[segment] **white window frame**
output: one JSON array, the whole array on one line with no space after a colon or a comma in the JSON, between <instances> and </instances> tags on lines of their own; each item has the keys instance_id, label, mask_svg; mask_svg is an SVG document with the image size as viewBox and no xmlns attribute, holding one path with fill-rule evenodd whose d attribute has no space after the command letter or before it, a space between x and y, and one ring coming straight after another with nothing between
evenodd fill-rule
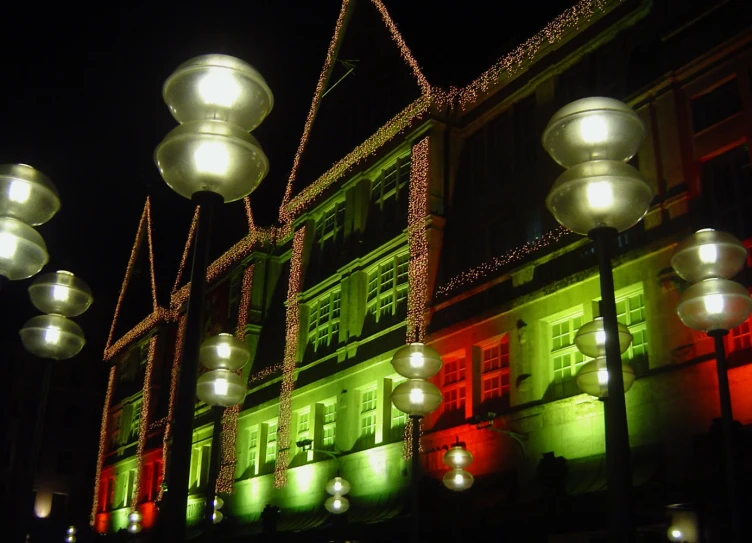
<instances>
[{"instance_id":1,"label":"white window frame","mask_svg":"<svg viewBox=\"0 0 752 543\"><path fill-rule=\"evenodd\" d=\"M383 260L368 270L367 295L366 303L368 312L372 314L377 323L382 316L387 314L394 315L399 304L406 303L409 283L408 271L409 267L409 252L405 251L393 255Z\"/></svg>"},{"instance_id":2,"label":"white window frame","mask_svg":"<svg viewBox=\"0 0 752 543\"><path fill-rule=\"evenodd\" d=\"M339 332L341 319L341 290L338 288L330 291L309 303L309 311L308 342L313 344L315 352L323 345L329 345L333 342L338 340L337 336ZM321 310L326 307L326 312Z\"/></svg>"}]
</instances>

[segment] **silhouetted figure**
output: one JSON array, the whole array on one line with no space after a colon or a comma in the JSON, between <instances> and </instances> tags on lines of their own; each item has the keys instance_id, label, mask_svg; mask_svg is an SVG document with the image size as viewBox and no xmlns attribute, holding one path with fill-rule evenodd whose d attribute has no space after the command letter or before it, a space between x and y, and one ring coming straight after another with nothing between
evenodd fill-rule
<instances>
[{"instance_id":1,"label":"silhouetted figure","mask_svg":"<svg viewBox=\"0 0 752 543\"><path fill-rule=\"evenodd\" d=\"M277 533L277 524L281 510L277 507L271 504L266 504L266 505L261 515L262 527L262 533L268 536L270 536ZM272 537L266 538L271 541Z\"/></svg>"}]
</instances>

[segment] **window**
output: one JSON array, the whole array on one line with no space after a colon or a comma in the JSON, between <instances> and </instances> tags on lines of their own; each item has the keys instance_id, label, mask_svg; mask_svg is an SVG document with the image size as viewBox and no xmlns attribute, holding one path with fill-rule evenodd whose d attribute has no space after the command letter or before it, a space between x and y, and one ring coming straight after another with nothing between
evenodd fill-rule
<instances>
[{"instance_id":1,"label":"window","mask_svg":"<svg viewBox=\"0 0 752 543\"><path fill-rule=\"evenodd\" d=\"M155 461L146 465L145 464L140 487L141 493L140 501L154 501L159 492L161 481L161 462Z\"/></svg>"},{"instance_id":2,"label":"window","mask_svg":"<svg viewBox=\"0 0 752 543\"><path fill-rule=\"evenodd\" d=\"M737 351L751 349L752 347L752 337L750 327L750 319L748 319L738 327L731 330L730 333L730 341L731 351Z\"/></svg>"},{"instance_id":3,"label":"window","mask_svg":"<svg viewBox=\"0 0 752 543\"><path fill-rule=\"evenodd\" d=\"M628 327L633 337L631 345L622 357L626 361L632 361L637 360L644 361L647 357L647 330L645 318L645 306L644 295L641 288L621 295L617 293L616 300L617 320Z\"/></svg>"},{"instance_id":4,"label":"window","mask_svg":"<svg viewBox=\"0 0 752 543\"><path fill-rule=\"evenodd\" d=\"M692 98L691 103L693 132L697 133L718 123L730 117L735 113L741 111L741 100L738 81L735 77L704 93Z\"/></svg>"},{"instance_id":5,"label":"window","mask_svg":"<svg viewBox=\"0 0 752 543\"><path fill-rule=\"evenodd\" d=\"M377 392L376 387L361 391L360 406L360 437L366 439L369 443L373 443L375 439L377 403Z\"/></svg>"},{"instance_id":6,"label":"window","mask_svg":"<svg viewBox=\"0 0 752 543\"><path fill-rule=\"evenodd\" d=\"M402 198L401 193L409 183L411 163L411 157L408 155L397 159L396 163L389 167L382 170L372 186L371 193L372 200L379 203L382 207L385 201L393 197L397 199Z\"/></svg>"},{"instance_id":7,"label":"window","mask_svg":"<svg viewBox=\"0 0 752 543\"><path fill-rule=\"evenodd\" d=\"M193 489L199 489L208 482L209 469L211 458L211 443L194 446L191 459L191 472L193 484L188 486Z\"/></svg>"},{"instance_id":8,"label":"window","mask_svg":"<svg viewBox=\"0 0 752 543\"><path fill-rule=\"evenodd\" d=\"M752 235L752 227L747 219L752 213L752 168L748 144L744 144L733 148L702 163L701 168L702 192L706 226L733 233L740 239L744 239Z\"/></svg>"},{"instance_id":9,"label":"window","mask_svg":"<svg viewBox=\"0 0 752 543\"><path fill-rule=\"evenodd\" d=\"M482 347L481 354L481 362L482 376L481 397L483 402L499 398L508 396L509 392L510 374L510 359L508 334L499 340Z\"/></svg>"},{"instance_id":10,"label":"window","mask_svg":"<svg viewBox=\"0 0 752 543\"><path fill-rule=\"evenodd\" d=\"M464 353L459 356L452 356L448 357L442 369L441 379L442 391L444 397L443 406L443 413L463 411L465 406L466 391L465 384L466 360Z\"/></svg>"},{"instance_id":11,"label":"window","mask_svg":"<svg viewBox=\"0 0 752 543\"><path fill-rule=\"evenodd\" d=\"M131 408L131 418L130 423L129 436L128 441L137 437L139 432L142 408L142 400L140 399L132 403Z\"/></svg>"},{"instance_id":12,"label":"window","mask_svg":"<svg viewBox=\"0 0 752 543\"><path fill-rule=\"evenodd\" d=\"M316 224L316 239L319 244L323 245L327 239L334 239L339 236L339 232L343 229L345 220L345 201L340 201L324 211L323 215L319 218Z\"/></svg>"},{"instance_id":13,"label":"window","mask_svg":"<svg viewBox=\"0 0 752 543\"><path fill-rule=\"evenodd\" d=\"M553 379L555 386L571 380L584 362L584 357L576 347L574 343L574 336L582 324L582 312L579 311L552 322L549 324L551 343L551 357L553 368ZM565 392L576 392L576 388L569 389Z\"/></svg>"},{"instance_id":14,"label":"window","mask_svg":"<svg viewBox=\"0 0 752 543\"><path fill-rule=\"evenodd\" d=\"M340 291L336 290L326 294L310 304L310 314L308 334L308 341L313 344L315 350L322 346L326 346L338 342L338 338L341 308Z\"/></svg>"},{"instance_id":15,"label":"window","mask_svg":"<svg viewBox=\"0 0 752 543\"><path fill-rule=\"evenodd\" d=\"M407 297L409 258L409 254L405 253L396 256L372 269L369 274L368 281L367 306L369 311L375 318L377 322L381 317L394 315L398 307L406 302Z\"/></svg>"},{"instance_id":16,"label":"window","mask_svg":"<svg viewBox=\"0 0 752 543\"><path fill-rule=\"evenodd\" d=\"M125 473L125 479L123 487L123 497L122 499L123 507L128 507L132 504L133 494L135 479L135 470L130 470Z\"/></svg>"},{"instance_id":17,"label":"window","mask_svg":"<svg viewBox=\"0 0 752 543\"><path fill-rule=\"evenodd\" d=\"M331 399L322 404L322 432L321 445L324 450L332 450L335 448L336 430L336 399Z\"/></svg>"},{"instance_id":18,"label":"window","mask_svg":"<svg viewBox=\"0 0 752 543\"><path fill-rule=\"evenodd\" d=\"M108 510L113 508L115 503L115 483L116 481L114 477L109 477L107 480L105 499L105 508Z\"/></svg>"},{"instance_id":19,"label":"window","mask_svg":"<svg viewBox=\"0 0 752 543\"><path fill-rule=\"evenodd\" d=\"M270 464L276 462L277 448L277 437L278 425L277 420L266 423L266 432L265 463Z\"/></svg>"},{"instance_id":20,"label":"window","mask_svg":"<svg viewBox=\"0 0 752 543\"><path fill-rule=\"evenodd\" d=\"M397 441L402 439L406 422L406 413L397 409L390 400L391 410L391 414L390 431L392 440ZM397 386L406 381L404 377L399 376L391 379L391 391L393 391Z\"/></svg>"},{"instance_id":21,"label":"window","mask_svg":"<svg viewBox=\"0 0 752 543\"><path fill-rule=\"evenodd\" d=\"M111 434L110 432L111 442L111 446L116 447L121 444L121 432L122 410L116 410L111 416L110 424L111 428Z\"/></svg>"},{"instance_id":22,"label":"window","mask_svg":"<svg viewBox=\"0 0 752 543\"><path fill-rule=\"evenodd\" d=\"M258 426L253 426L253 427L246 429L247 437L247 455L246 468L251 476L257 474L258 448Z\"/></svg>"},{"instance_id":23,"label":"window","mask_svg":"<svg viewBox=\"0 0 752 543\"><path fill-rule=\"evenodd\" d=\"M310 437L310 408L303 409L297 413L297 423L296 442L309 439ZM298 448L298 453L310 460L314 459L312 451L305 455L302 448Z\"/></svg>"}]
</instances>

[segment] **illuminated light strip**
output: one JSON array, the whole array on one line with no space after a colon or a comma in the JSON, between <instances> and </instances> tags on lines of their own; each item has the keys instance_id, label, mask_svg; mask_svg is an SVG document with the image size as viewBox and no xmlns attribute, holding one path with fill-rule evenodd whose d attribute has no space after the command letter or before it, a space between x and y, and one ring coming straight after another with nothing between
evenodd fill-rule
<instances>
[{"instance_id":1,"label":"illuminated light strip","mask_svg":"<svg viewBox=\"0 0 752 543\"><path fill-rule=\"evenodd\" d=\"M429 109L431 102L430 97L421 96L396 115L347 155L338 161L326 172L282 208L280 218L282 222L290 222L310 205L315 198L352 168L376 153L383 146L408 127Z\"/></svg>"},{"instance_id":2,"label":"illuminated light strip","mask_svg":"<svg viewBox=\"0 0 752 543\"><path fill-rule=\"evenodd\" d=\"M430 163L429 148L429 138L426 137L412 147L410 178L410 188L408 206L408 243L410 259L408 266L408 288L406 339L407 343L416 342L422 342L425 334L425 313L428 297L428 243L426 227L426 218L428 214L428 196Z\"/></svg>"},{"instance_id":3,"label":"illuminated light strip","mask_svg":"<svg viewBox=\"0 0 752 543\"><path fill-rule=\"evenodd\" d=\"M198 221L199 207L196 206L189 230L187 238L181 258L175 282L171 291L171 294L175 293L179 288L180 283L186 266L189 253L195 233L196 226Z\"/></svg>"},{"instance_id":4,"label":"illuminated light strip","mask_svg":"<svg viewBox=\"0 0 752 543\"><path fill-rule=\"evenodd\" d=\"M282 371L284 366L281 362L272 366L265 368L254 374L249 377L248 382L249 386L252 383L265 379L274 374Z\"/></svg>"},{"instance_id":5,"label":"illuminated light strip","mask_svg":"<svg viewBox=\"0 0 752 543\"><path fill-rule=\"evenodd\" d=\"M139 223L136 235L124 276L105 348L105 353L109 350L112 343L116 325L125 295L133 273L135 263L141 244L142 236L144 233L144 228L147 228L147 241L149 248L149 252L153 310L156 312L158 308L157 302L154 269L150 212L150 199L147 197Z\"/></svg>"},{"instance_id":6,"label":"illuminated light strip","mask_svg":"<svg viewBox=\"0 0 752 543\"><path fill-rule=\"evenodd\" d=\"M167 423L168 422L167 417L163 417L163 418L157 420L150 423L149 428L150 431L164 427Z\"/></svg>"},{"instance_id":7,"label":"illuminated light strip","mask_svg":"<svg viewBox=\"0 0 752 543\"><path fill-rule=\"evenodd\" d=\"M561 40L566 31L579 27L585 21L590 21L597 11L605 13L607 5L614 2L607 0L582 0L566 10L555 19L549 23L539 32L521 44L508 54L500 59L492 66L471 83L462 89L452 88L444 95L444 106L452 102L457 102L463 111L479 101L482 95L486 93L505 76L512 76L524 67L526 62L532 62L544 43L554 45Z\"/></svg>"},{"instance_id":8,"label":"illuminated light strip","mask_svg":"<svg viewBox=\"0 0 752 543\"><path fill-rule=\"evenodd\" d=\"M134 341L148 332L158 324L163 321L168 321L170 318L170 312L158 306L157 310L149 315L128 332L114 344L106 349L104 355L104 360L108 361L118 354L122 349L130 344Z\"/></svg>"},{"instance_id":9,"label":"illuminated light strip","mask_svg":"<svg viewBox=\"0 0 752 543\"><path fill-rule=\"evenodd\" d=\"M185 332L186 320L186 315L181 315L179 319L178 330L176 336L176 343L171 374L170 388L167 419L165 429L163 436L162 451L162 475L161 479L163 483L161 486L156 499L158 502L162 500L165 488L168 459L168 444L171 440L172 424L174 413L176 389L182 355L183 341Z\"/></svg>"},{"instance_id":10,"label":"illuminated light strip","mask_svg":"<svg viewBox=\"0 0 752 543\"><path fill-rule=\"evenodd\" d=\"M301 288L302 270L302 258L306 227L303 227L294 234L290 264L290 274L287 298L285 350L283 358L282 379L279 409L277 438L279 447L274 470L274 488L283 488L287 482L286 470L289 463L290 429L292 414L292 394L295 383L295 372L299 325L299 317L298 296Z\"/></svg>"},{"instance_id":11,"label":"illuminated light strip","mask_svg":"<svg viewBox=\"0 0 752 543\"><path fill-rule=\"evenodd\" d=\"M257 230L253 216L249 195L243 198L243 199L246 216L249 230L249 234L253 237Z\"/></svg>"},{"instance_id":12,"label":"illuminated light strip","mask_svg":"<svg viewBox=\"0 0 752 543\"><path fill-rule=\"evenodd\" d=\"M221 452L221 461L215 488L215 493L224 493L231 494L233 490L233 485L237 460L237 452L236 448L238 427L238 418L240 410L240 405L225 409L222 421ZM253 281L254 265L250 265L243 272L236 330L236 337L242 341L245 337L245 328L248 318L248 312L251 304ZM249 215L249 219L251 222L253 217Z\"/></svg>"},{"instance_id":13,"label":"illuminated light strip","mask_svg":"<svg viewBox=\"0 0 752 543\"><path fill-rule=\"evenodd\" d=\"M305 149L315 117L318 111L324 91L332 71L336 52L341 38L340 34L344 25L346 15L348 11L350 0L343 0L340 12L336 21L334 30L314 93L310 108L304 126L300 142L294 157L293 163L280 209L280 217L283 222L288 222L292 218L287 215L286 207L290 199L293 186L297 173L302 155Z\"/></svg>"},{"instance_id":14,"label":"illuminated light strip","mask_svg":"<svg viewBox=\"0 0 752 543\"><path fill-rule=\"evenodd\" d=\"M403 459L408 460L412 457L413 453L412 443L413 419L407 417L403 433L403 454L402 452ZM422 438L424 431L423 417L419 421L419 426L418 430ZM419 453L425 452L424 451L422 439L419 439Z\"/></svg>"},{"instance_id":15,"label":"illuminated light strip","mask_svg":"<svg viewBox=\"0 0 752 543\"><path fill-rule=\"evenodd\" d=\"M102 414L102 422L100 427L99 446L95 474L95 478L93 494L93 502L89 522L90 526L94 526L99 504L99 498L100 482L107 440L107 434L109 419L110 404L114 385L115 373L116 369L113 365L110 370Z\"/></svg>"},{"instance_id":16,"label":"illuminated light strip","mask_svg":"<svg viewBox=\"0 0 752 543\"><path fill-rule=\"evenodd\" d=\"M490 261L481 264L469 270L463 272L453 277L444 284L437 288L436 297L444 297L461 288L472 284L497 271L538 251L558 241L571 232L561 225L555 229L545 233L541 236L518 247L510 250L500 256L495 257Z\"/></svg>"},{"instance_id":17,"label":"illuminated light strip","mask_svg":"<svg viewBox=\"0 0 752 543\"><path fill-rule=\"evenodd\" d=\"M131 503L131 510L136 511L140 494L141 479L143 468L143 456L149 428L148 418L151 399L151 378L154 366L157 338L156 334L150 338L142 392L142 402L139 429L139 433L136 454L136 465L135 478Z\"/></svg>"}]
</instances>

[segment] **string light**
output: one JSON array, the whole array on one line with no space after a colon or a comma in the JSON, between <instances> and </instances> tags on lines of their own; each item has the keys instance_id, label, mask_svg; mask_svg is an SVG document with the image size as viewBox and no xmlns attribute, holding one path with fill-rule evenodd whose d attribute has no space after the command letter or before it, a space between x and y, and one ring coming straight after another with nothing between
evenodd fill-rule
<instances>
[{"instance_id":1,"label":"string light","mask_svg":"<svg viewBox=\"0 0 752 543\"><path fill-rule=\"evenodd\" d=\"M100 428L99 444L97 460L95 472L95 478L93 494L93 502L90 517L90 525L94 526L96 515L99 505L101 472L102 470L107 440L107 434L109 417L110 405L114 384L116 368L112 366L109 373L108 381L102 414L102 420Z\"/></svg>"},{"instance_id":2,"label":"string light","mask_svg":"<svg viewBox=\"0 0 752 543\"><path fill-rule=\"evenodd\" d=\"M156 350L157 336L153 335L150 340L148 350L147 361L145 367L144 379L142 391L142 401L139 425L139 433L136 454L136 467L131 504L131 510L136 511L137 506L140 495L140 490L143 465L143 458L146 441L148 433L148 419L151 400L151 394L152 382L151 378L153 370Z\"/></svg>"},{"instance_id":3,"label":"string light","mask_svg":"<svg viewBox=\"0 0 752 543\"><path fill-rule=\"evenodd\" d=\"M196 206L189 230L187 238L182 255L174 285L171 291L171 295L178 291L187 262L190 249L195 233L196 226L198 221L199 210L198 206Z\"/></svg>"},{"instance_id":4,"label":"string light","mask_svg":"<svg viewBox=\"0 0 752 543\"><path fill-rule=\"evenodd\" d=\"M427 137L412 147L410 178L410 188L408 204L408 243L410 259L408 266L408 278L409 284L407 306L406 339L408 343L415 341L422 341L425 333L425 310L428 298L428 242L426 228L426 217L428 213L428 195L430 160L429 151L430 145L429 138Z\"/></svg>"},{"instance_id":5,"label":"string light","mask_svg":"<svg viewBox=\"0 0 752 543\"><path fill-rule=\"evenodd\" d=\"M306 228L303 227L294 234L290 266L290 273L287 297L285 350L283 358L282 379L280 398L277 439L278 437L279 448L274 471L274 488L282 488L287 483L286 471L289 461L290 434L292 397L295 381L294 377L295 373L299 326L298 296L301 288L302 270L302 259Z\"/></svg>"},{"instance_id":6,"label":"string light","mask_svg":"<svg viewBox=\"0 0 752 543\"><path fill-rule=\"evenodd\" d=\"M283 370L284 363L279 363L272 366L267 367L250 376L248 380L248 384L263 380Z\"/></svg>"},{"instance_id":7,"label":"string light","mask_svg":"<svg viewBox=\"0 0 752 543\"><path fill-rule=\"evenodd\" d=\"M520 260L558 241L571 232L565 228L560 226L555 229L504 253L503 255L495 257L491 260L459 274L453 277L444 284L437 288L436 293L437 298L444 298L456 290L470 285L510 264Z\"/></svg>"},{"instance_id":8,"label":"string light","mask_svg":"<svg viewBox=\"0 0 752 543\"><path fill-rule=\"evenodd\" d=\"M110 360L122 351L126 347L153 329L161 322L166 322L170 320L170 312L162 308L157 308L157 310L150 314L122 337L114 344L106 349L103 357L105 361Z\"/></svg>"},{"instance_id":9,"label":"string light","mask_svg":"<svg viewBox=\"0 0 752 543\"><path fill-rule=\"evenodd\" d=\"M414 429L413 419L409 417L406 421L403 433L403 459L407 460L411 458L413 454L412 441L412 432ZM419 441L419 453L424 452L422 441L422 437L424 432L423 418L420 418L418 423Z\"/></svg>"}]
</instances>

